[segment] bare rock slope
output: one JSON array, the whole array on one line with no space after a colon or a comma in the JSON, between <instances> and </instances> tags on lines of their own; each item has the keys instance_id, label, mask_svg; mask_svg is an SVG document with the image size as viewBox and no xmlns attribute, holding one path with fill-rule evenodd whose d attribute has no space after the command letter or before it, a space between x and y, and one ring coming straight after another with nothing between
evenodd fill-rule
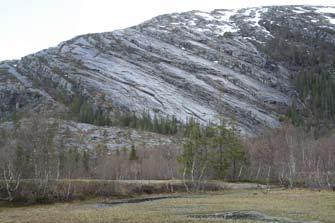
<instances>
[{"instance_id":1,"label":"bare rock slope","mask_svg":"<svg viewBox=\"0 0 335 223\"><path fill-rule=\"evenodd\" d=\"M144 110L161 115L173 115L183 121L192 116L203 122L216 121L222 115L228 118L235 117L240 128L245 134L253 134L265 127L276 127L280 124L279 117L286 112L291 103L291 98L296 92L290 80L290 68L284 64L270 59L262 49L270 42L287 32L298 34L305 38L320 38L329 44L335 45L335 8L326 7L284 6L228 10L215 10L211 12L192 11L159 16L136 26L112 32L82 35L64 42L59 45L22 58L18 61L7 61L0 63L0 115L6 114L15 108L37 108L41 106L56 107L60 104L59 96L70 97L78 93L92 99L93 103L108 112L119 111L135 111L140 113Z\"/></svg>"}]
</instances>

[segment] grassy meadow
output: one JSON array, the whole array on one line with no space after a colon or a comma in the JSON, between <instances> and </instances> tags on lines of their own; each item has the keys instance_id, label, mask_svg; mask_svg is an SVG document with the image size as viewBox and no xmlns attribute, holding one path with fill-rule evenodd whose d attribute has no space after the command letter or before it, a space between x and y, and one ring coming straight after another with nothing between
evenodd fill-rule
<instances>
[{"instance_id":1,"label":"grassy meadow","mask_svg":"<svg viewBox=\"0 0 335 223\"><path fill-rule=\"evenodd\" d=\"M308 221L318 221L324 223L331 223L335 222L335 193L330 191L316 191L301 189L288 190L280 189L273 189L266 193L260 190L242 190L238 189L198 194L174 193L172 197L167 199L143 202L139 203L128 203L109 205L101 205L102 202L112 202L116 200L104 198L84 201L75 201L68 203L59 203L47 205L39 205L23 207L0 208L0 223L7 223L112 223L116 222L139 223L149 222L153 223L170 222L178 223L185 222L209 222L205 220L190 219L189 215L196 214L207 214L231 211L247 210L258 211L268 215L279 217L286 217L293 220ZM210 220L217 222L235 222L237 223L258 222L250 220Z\"/></svg>"}]
</instances>

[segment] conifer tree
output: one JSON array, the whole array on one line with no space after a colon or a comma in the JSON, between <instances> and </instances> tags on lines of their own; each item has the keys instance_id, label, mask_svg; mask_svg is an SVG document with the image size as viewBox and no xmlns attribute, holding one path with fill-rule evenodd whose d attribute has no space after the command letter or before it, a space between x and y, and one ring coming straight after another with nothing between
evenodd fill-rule
<instances>
[{"instance_id":1,"label":"conifer tree","mask_svg":"<svg viewBox=\"0 0 335 223\"><path fill-rule=\"evenodd\" d=\"M129 154L129 159L130 161L134 161L138 160L138 157L137 152L134 145L131 146L130 156Z\"/></svg>"}]
</instances>

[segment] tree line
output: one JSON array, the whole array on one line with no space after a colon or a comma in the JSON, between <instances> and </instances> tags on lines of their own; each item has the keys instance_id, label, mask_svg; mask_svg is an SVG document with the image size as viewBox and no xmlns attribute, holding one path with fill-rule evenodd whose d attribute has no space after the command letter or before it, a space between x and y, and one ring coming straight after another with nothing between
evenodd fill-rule
<instances>
[{"instance_id":1,"label":"tree line","mask_svg":"<svg viewBox=\"0 0 335 223\"><path fill-rule=\"evenodd\" d=\"M273 183L289 187L302 186L302 187L321 188L335 189L335 152L334 148L335 142L335 135L334 130L316 138L312 132L306 132L303 127L297 127L286 121L281 128L268 131L257 137L245 139L243 143L247 155L248 165L243 177L253 181L258 181L266 183Z\"/></svg>"},{"instance_id":2,"label":"tree line","mask_svg":"<svg viewBox=\"0 0 335 223\"><path fill-rule=\"evenodd\" d=\"M34 200L46 199L55 196L49 191L61 180L65 179L68 185L64 188L71 188L71 180L79 179L119 180L182 179L187 190L200 190L204 182L208 180L245 181L277 184L290 187L298 186L332 188L335 184L335 154L333 148L335 138L333 133L317 138L302 129L285 122L280 129L266 131L263 135L252 138L245 138L241 137L234 123L226 123L222 120L216 124L202 125L191 118L185 126L180 145L176 146L165 144L149 147L144 143L140 144L133 142L130 146L117 149L109 150L107 146L109 138L107 134L92 148L87 148L84 143L74 144L66 144L66 139L72 136L66 131L59 134L62 121L39 114L32 114L27 118L1 125L0 132L0 169L1 173L0 188L0 199L12 201L22 198L23 194ZM27 180L32 184L29 188L25 187Z\"/></svg>"},{"instance_id":3,"label":"tree line","mask_svg":"<svg viewBox=\"0 0 335 223\"><path fill-rule=\"evenodd\" d=\"M35 114L30 114L28 118L16 119L8 126L2 126L1 130L0 145L1 162L0 166L4 187L0 189L7 195L6 200L15 200L22 191L21 182L28 179L39 187L34 197L42 198L48 196L48 188L53 187L56 180L65 179L91 179L118 180L141 179L171 179L184 177L185 180L191 180L195 185L198 180L211 178L226 179L229 168L233 168L231 177L235 177L236 171L243 159L243 153L240 141L235 133L235 128L229 129L224 125L202 126L192 119L186 124L183 132L185 139L183 146L178 148L167 145L159 145L154 148L147 148L145 144L138 145L135 141L131 147L113 150L109 150L107 146L109 140L106 133L101 141L97 142L94 148L87 148L84 143L70 146L66 144L66 139L71 137L71 132L64 131L60 134L61 121L57 119L50 119L47 115Z\"/></svg>"},{"instance_id":4,"label":"tree line","mask_svg":"<svg viewBox=\"0 0 335 223\"><path fill-rule=\"evenodd\" d=\"M179 127L180 129L183 124L179 122L175 116L165 116L156 114L156 113L152 116L149 111L143 111L140 115L134 112L128 111L115 111L111 114L96 106L92 103L86 98L80 95L74 95L69 105L71 113L69 116L77 121L85 123L94 124L100 126L109 126L128 127L136 129L154 132L162 134L173 135L177 133Z\"/></svg>"}]
</instances>

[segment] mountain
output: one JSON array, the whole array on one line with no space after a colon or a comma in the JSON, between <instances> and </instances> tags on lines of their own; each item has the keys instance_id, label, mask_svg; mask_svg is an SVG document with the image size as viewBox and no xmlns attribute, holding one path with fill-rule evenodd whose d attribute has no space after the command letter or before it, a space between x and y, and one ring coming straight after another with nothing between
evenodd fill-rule
<instances>
[{"instance_id":1,"label":"mountain","mask_svg":"<svg viewBox=\"0 0 335 223\"><path fill-rule=\"evenodd\" d=\"M135 112L139 115L144 111L161 116L174 116L182 122L193 116L204 124L210 121L217 122L222 116L228 119L234 118L238 126L244 134L253 135L268 127L274 128L279 126L281 118L288 113L293 103L297 109L303 108L306 104L293 80L312 53L319 65L321 60L330 65L335 51L335 7L293 6L273 6L232 10L216 10L209 12L194 11L162 15L136 26L111 32L82 35L61 43L57 46L24 57L15 61L5 61L0 63L0 117L5 117L15 111L36 110L48 110L58 113L68 112L72 101L79 96L90 102L94 109L111 116L118 112ZM320 54L314 55L319 49L323 50ZM307 57L301 62L302 57Z\"/></svg>"}]
</instances>

